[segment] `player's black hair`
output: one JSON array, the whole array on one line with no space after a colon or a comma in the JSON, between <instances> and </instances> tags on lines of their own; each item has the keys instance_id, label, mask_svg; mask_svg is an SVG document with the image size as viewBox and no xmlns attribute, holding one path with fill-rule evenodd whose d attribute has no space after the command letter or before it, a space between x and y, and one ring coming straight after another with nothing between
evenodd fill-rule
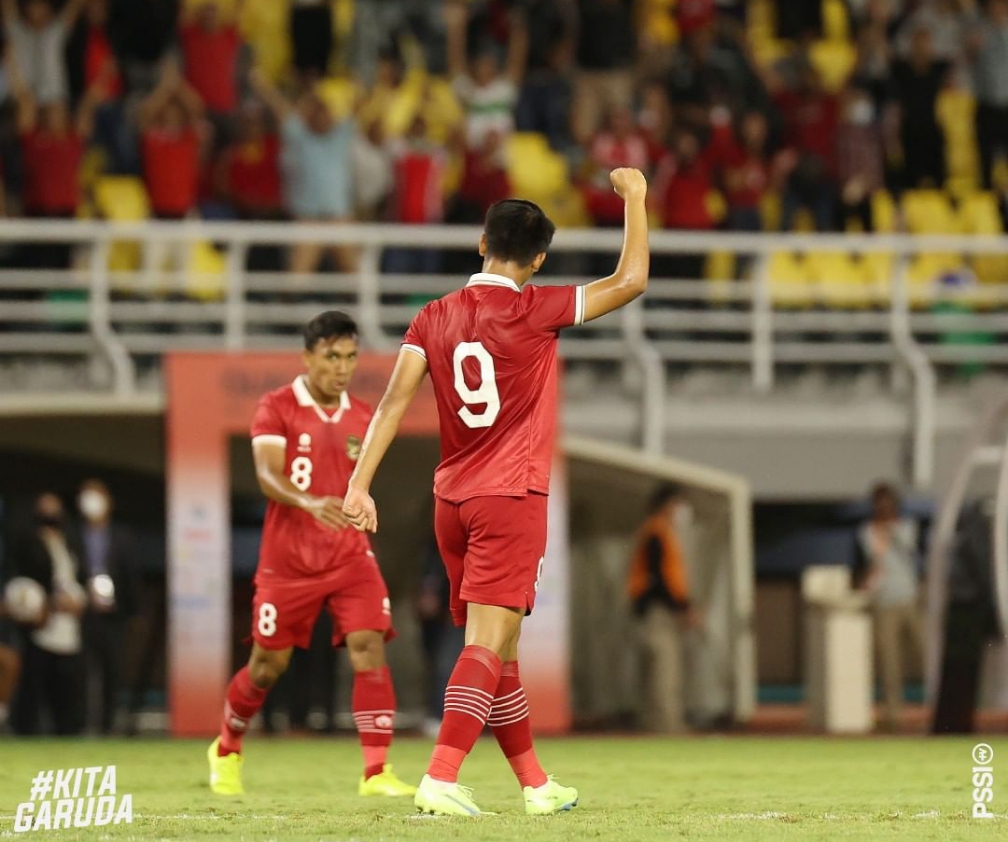
<instances>
[{"instance_id":1,"label":"player's black hair","mask_svg":"<svg viewBox=\"0 0 1008 842\"><path fill-rule=\"evenodd\" d=\"M319 341L337 338L358 338L358 330L356 322L348 315L340 311L330 310L322 313L311 320L305 327L303 333L306 350L312 351Z\"/></svg>"},{"instance_id":2,"label":"player's black hair","mask_svg":"<svg viewBox=\"0 0 1008 842\"><path fill-rule=\"evenodd\" d=\"M669 501L682 497L684 493L683 487L676 483L662 483L653 491L649 501L648 510L650 514L654 514L661 510Z\"/></svg>"},{"instance_id":3,"label":"player's black hair","mask_svg":"<svg viewBox=\"0 0 1008 842\"><path fill-rule=\"evenodd\" d=\"M556 229L540 207L531 202L517 199L507 199L494 203L488 210L485 218L484 231L487 242L487 256L517 263L522 266L528 266L538 254L547 252Z\"/></svg>"}]
</instances>

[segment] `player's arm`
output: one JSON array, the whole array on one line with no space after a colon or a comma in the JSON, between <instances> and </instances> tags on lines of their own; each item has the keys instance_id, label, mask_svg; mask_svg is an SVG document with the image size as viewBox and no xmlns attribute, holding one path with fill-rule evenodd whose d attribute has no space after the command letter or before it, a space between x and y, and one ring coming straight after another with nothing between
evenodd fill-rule
<instances>
[{"instance_id":1,"label":"player's arm","mask_svg":"<svg viewBox=\"0 0 1008 842\"><path fill-rule=\"evenodd\" d=\"M370 495L370 487L377 469L395 436L404 415L428 371L427 361L419 352L404 348L400 352L385 393L369 425L355 469L349 481L343 509L351 524L360 531L376 532L377 528L377 517L375 505Z\"/></svg>"},{"instance_id":2,"label":"player's arm","mask_svg":"<svg viewBox=\"0 0 1008 842\"><path fill-rule=\"evenodd\" d=\"M639 169L621 168L611 171L610 178L614 189L625 201L624 241L621 254L615 272L609 277L587 284L584 288L584 308L583 323L598 318L629 303L646 291L649 274L648 222L646 205L647 183Z\"/></svg>"},{"instance_id":3,"label":"player's arm","mask_svg":"<svg viewBox=\"0 0 1008 842\"><path fill-rule=\"evenodd\" d=\"M267 498L281 504L305 510L321 522L335 529L341 529L349 524L341 509L343 502L340 498L331 496L316 496L300 490L290 481L285 470L286 455L285 446L277 442L261 437L253 440L253 455L257 479L260 489Z\"/></svg>"}]
</instances>

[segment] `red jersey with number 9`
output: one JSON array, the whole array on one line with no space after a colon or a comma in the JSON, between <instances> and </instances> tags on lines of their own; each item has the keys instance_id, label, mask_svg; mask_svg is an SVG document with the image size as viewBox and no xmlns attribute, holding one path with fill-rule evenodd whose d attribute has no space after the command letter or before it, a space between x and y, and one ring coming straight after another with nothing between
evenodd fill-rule
<instances>
[{"instance_id":1,"label":"red jersey with number 9","mask_svg":"<svg viewBox=\"0 0 1008 842\"><path fill-rule=\"evenodd\" d=\"M438 406L441 443L441 461L435 473L434 494L441 499L456 503L478 496L524 496L530 492L547 494L554 447L557 410L557 346L559 329L581 324L584 310L583 286L526 286L522 289L508 277L478 272L464 288L423 306L405 333L403 348L426 358Z\"/></svg>"},{"instance_id":2,"label":"red jersey with number 9","mask_svg":"<svg viewBox=\"0 0 1008 842\"><path fill-rule=\"evenodd\" d=\"M270 442L283 446L286 452L285 472L294 486L316 496L344 496L373 412L369 406L343 392L338 410L334 412L323 409L313 399L303 379L300 375L292 384L273 391L260 398L251 427L252 440ZM335 530L319 522L309 512L270 500L268 506L262 536L256 581L316 576L337 569L366 555L371 549L367 536L351 527Z\"/></svg>"}]
</instances>

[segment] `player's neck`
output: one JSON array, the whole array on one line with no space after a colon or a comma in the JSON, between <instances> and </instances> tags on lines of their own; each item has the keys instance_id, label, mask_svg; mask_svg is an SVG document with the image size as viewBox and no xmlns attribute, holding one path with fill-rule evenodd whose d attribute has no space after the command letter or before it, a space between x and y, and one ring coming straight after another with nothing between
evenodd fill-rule
<instances>
[{"instance_id":1,"label":"player's neck","mask_svg":"<svg viewBox=\"0 0 1008 842\"><path fill-rule=\"evenodd\" d=\"M505 261L491 257L486 257L483 264L482 271L484 273L497 275L511 279L520 287L527 283L531 277L532 273L530 266L520 266L512 261Z\"/></svg>"},{"instance_id":2,"label":"player's neck","mask_svg":"<svg viewBox=\"0 0 1008 842\"><path fill-rule=\"evenodd\" d=\"M312 398L318 406L324 409L335 409L339 407L342 399L342 392L333 396L327 396L322 394L311 381L309 377L305 376L303 380Z\"/></svg>"}]
</instances>

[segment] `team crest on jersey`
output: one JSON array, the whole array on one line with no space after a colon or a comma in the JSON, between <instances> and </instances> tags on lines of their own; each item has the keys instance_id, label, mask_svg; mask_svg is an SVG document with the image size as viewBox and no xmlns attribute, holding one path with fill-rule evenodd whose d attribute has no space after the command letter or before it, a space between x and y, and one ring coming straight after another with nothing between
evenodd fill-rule
<instances>
[{"instance_id":1,"label":"team crest on jersey","mask_svg":"<svg viewBox=\"0 0 1008 842\"><path fill-rule=\"evenodd\" d=\"M311 450L311 436L307 433L301 433L298 442L298 448L299 452L307 452Z\"/></svg>"},{"instance_id":2,"label":"team crest on jersey","mask_svg":"<svg viewBox=\"0 0 1008 842\"><path fill-rule=\"evenodd\" d=\"M348 436L346 440L346 454L351 461L356 461L360 455L361 447L361 439L355 436Z\"/></svg>"}]
</instances>

